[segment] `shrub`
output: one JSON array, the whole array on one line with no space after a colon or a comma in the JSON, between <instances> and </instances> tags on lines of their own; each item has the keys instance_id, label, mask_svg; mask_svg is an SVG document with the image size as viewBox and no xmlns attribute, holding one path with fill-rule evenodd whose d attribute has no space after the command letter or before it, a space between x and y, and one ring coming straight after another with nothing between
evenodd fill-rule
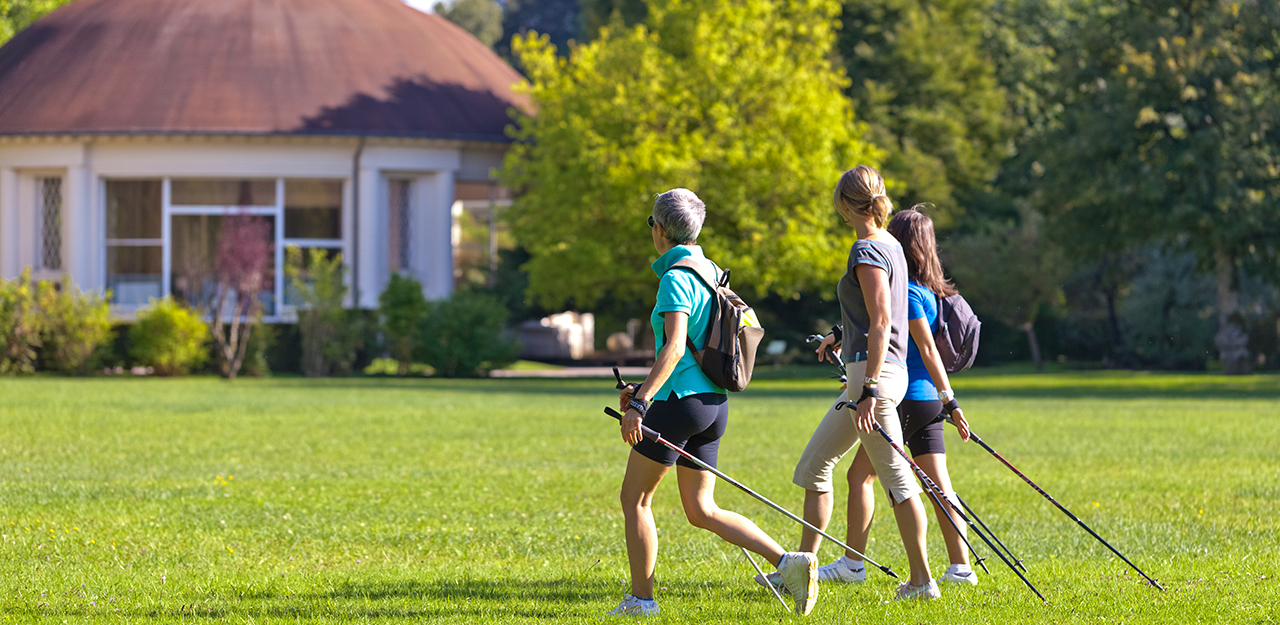
<instances>
[{"instance_id":1,"label":"shrub","mask_svg":"<svg viewBox=\"0 0 1280 625\"><path fill-rule=\"evenodd\" d=\"M42 340L44 360L48 366L64 374L85 374L96 351L112 338L109 304L105 298L95 293L84 293L72 285L69 277L64 277L60 283L54 284L42 281L37 288L37 299L44 321Z\"/></svg>"},{"instance_id":2,"label":"shrub","mask_svg":"<svg viewBox=\"0 0 1280 625\"><path fill-rule=\"evenodd\" d=\"M514 362L519 351L519 345L510 332L505 331L503 326L509 313L498 299L488 294L456 290L450 299L436 303L423 322L420 334L419 353L424 362L434 368L437 374L446 377L479 377Z\"/></svg>"},{"instance_id":3,"label":"shrub","mask_svg":"<svg viewBox=\"0 0 1280 625\"><path fill-rule=\"evenodd\" d=\"M286 251L286 274L293 299L297 303L298 329L301 336L302 365L303 373L309 377L319 377L337 373L349 373L353 368L357 352L363 345L365 325L364 318L355 311L344 310L343 306L348 290L344 282L342 256L338 254L329 259L324 250L312 249L307 254L299 247L289 247Z\"/></svg>"},{"instance_id":4,"label":"shrub","mask_svg":"<svg viewBox=\"0 0 1280 625\"><path fill-rule=\"evenodd\" d=\"M149 305L137 313L137 322L130 330L131 354L140 364L153 367L157 375L182 375L203 364L208 356L206 345L209 335L208 327L200 318L196 312L166 296L162 299L152 299Z\"/></svg>"},{"instance_id":5,"label":"shrub","mask_svg":"<svg viewBox=\"0 0 1280 625\"><path fill-rule=\"evenodd\" d=\"M43 317L39 312L35 286L31 283L31 269L25 268L17 280L0 280L0 376L34 372L39 349L42 344Z\"/></svg>"},{"instance_id":6,"label":"shrub","mask_svg":"<svg viewBox=\"0 0 1280 625\"><path fill-rule=\"evenodd\" d=\"M416 279L393 273L386 289L379 297L379 314L381 328L385 334L390 355L398 362L397 375L403 376L410 373L415 347L423 321L430 312L430 306L423 295L421 283Z\"/></svg>"}]
</instances>

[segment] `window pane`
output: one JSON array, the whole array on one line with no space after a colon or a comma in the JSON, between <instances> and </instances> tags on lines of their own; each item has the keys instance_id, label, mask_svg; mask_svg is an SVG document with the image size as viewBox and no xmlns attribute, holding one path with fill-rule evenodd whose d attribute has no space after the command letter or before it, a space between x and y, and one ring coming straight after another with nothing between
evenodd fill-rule
<instances>
[{"instance_id":1,"label":"window pane","mask_svg":"<svg viewBox=\"0 0 1280 625\"><path fill-rule=\"evenodd\" d=\"M388 251L389 267L392 272L406 271L410 269L410 199L411 181L402 179L391 179L389 183L389 191L388 206L389 210Z\"/></svg>"},{"instance_id":2,"label":"window pane","mask_svg":"<svg viewBox=\"0 0 1280 625\"><path fill-rule=\"evenodd\" d=\"M171 292L174 297L206 310L212 308L217 291L217 277L215 273L215 260L222 231L224 217L215 215L174 215L172 219L171 238ZM276 273L274 253L269 251L258 298L265 305L264 314L271 315L275 314L274 300L274 288ZM274 232L274 217L254 217L265 221L268 225L268 237ZM269 249L273 247L272 241L268 243Z\"/></svg>"},{"instance_id":3,"label":"window pane","mask_svg":"<svg viewBox=\"0 0 1280 625\"><path fill-rule=\"evenodd\" d=\"M128 306L145 306L151 298L160 298L162 293L162 246L107 246L107 288L111 290L113 303Z\"/></svg>"},{"instance_id":4,"label":"window pane","mask_svg":"<svg viewBox=\"0 0 1280 625\"><path fill-rule=\"evenodd\" d=\"M222 179L176 179L171 182L171 205L217 206L274 206L276 202L276 181L271 179L246 179L242 180Z\"/></svg>"},{"instance_id":5,"label":"window pane","mask_svg":"<svg viewBox=\"0 0 1280 625\"><path fill-rule=\"evenodd\" d=\"M301 179L285 181L285 237L303 239L341 239L342 182L338 180L318 180Z\"/></svg>"},{"instance_id":6,"label":"window pane","mask_svg":"<svg viewBox=\"0 0 1280 625\"><path fill-rule=\"evenodd\" d=\"M46 178L37 178L41 216L39 244L41 251L41 268L55 270L61 269L62 243L61 233L62 225L61 209L62 205L62 177L48 177Z\"/></svg>"},{"instance_id":7,"label":"window pane","mask_svg":"<svg viewBox=\"0 0 1280 625\"><path fill-rule=\"evenodd\" d=\"M161 239L162 187L160 180L107 180L106 186L107 239Z\"/></svg>"}]
</instances>

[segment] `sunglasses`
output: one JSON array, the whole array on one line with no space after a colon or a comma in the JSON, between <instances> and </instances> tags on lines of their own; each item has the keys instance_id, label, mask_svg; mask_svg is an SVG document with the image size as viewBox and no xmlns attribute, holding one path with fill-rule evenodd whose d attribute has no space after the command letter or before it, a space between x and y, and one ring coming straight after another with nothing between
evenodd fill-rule
<instances>
[{"instance_id":1,"label":"sunglasses","mask_svg":"<svg viewBox=\"0 0 1280 625\"><path fill-rule=\"evenodd\" d=\"M651 214L649 217L648 215L648 225L650 228L654 228L656 223L658 223Z\"/></svg>"}]
</instances>

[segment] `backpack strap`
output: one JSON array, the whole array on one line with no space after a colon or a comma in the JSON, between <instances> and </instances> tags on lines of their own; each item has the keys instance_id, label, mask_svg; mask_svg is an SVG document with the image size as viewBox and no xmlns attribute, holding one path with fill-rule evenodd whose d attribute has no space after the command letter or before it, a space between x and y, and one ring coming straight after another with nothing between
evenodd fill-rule
<instances>
[{"instance_id":1,"label":"backpack strap","mask_svg":"<svg viewBox=\"0 0 1280 625\"><path fill-rule=\"evenodd\" d=\"M668 272L675 269L685 269L694 274L710 291L711 303L714 308L717 304L716 299L717 285L727 281L727 271L717 276L716 266L708 259L703 259L703 263L691 257L685 257L668 267ZM697 356L698 349L691 340L691 332L686 331L686 343L689 350ZM664 343L666 338L665 323L664 324Z\"/></svg>"}]
</instances>

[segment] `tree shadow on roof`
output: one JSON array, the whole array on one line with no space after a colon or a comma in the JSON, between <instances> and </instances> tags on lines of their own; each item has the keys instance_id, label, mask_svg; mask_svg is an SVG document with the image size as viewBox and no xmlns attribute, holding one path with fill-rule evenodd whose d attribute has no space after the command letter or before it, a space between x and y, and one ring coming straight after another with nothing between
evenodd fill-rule
<instances>
[{"instance_id":1,"label":"tree shadow on roof","mask_svg":"<svg viewBox=\"0 0 1280 625\"><path fill-rule=\"evenodd\" d=\"M387 97L381 99L365 93L355 94L342 106L322 108L317 114L303 119L302 125L289 131L306 134L372 134L388 136L423 137L496 142L510 142L505 129L512 121L511 115L515 110L510 102L489 91L477 91L461 85L434 83L424 79L414 80L401 78L386 88Z\"/></svg>"}]
</instances>

